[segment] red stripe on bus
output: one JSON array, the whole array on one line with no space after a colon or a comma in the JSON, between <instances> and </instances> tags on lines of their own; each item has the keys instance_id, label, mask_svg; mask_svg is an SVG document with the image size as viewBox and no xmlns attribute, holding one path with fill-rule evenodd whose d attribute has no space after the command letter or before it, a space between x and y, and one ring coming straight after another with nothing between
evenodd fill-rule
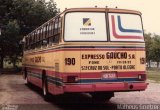
<instances>
[{"instance_id":1,"label":"red stripe on bus","mask_svg":"<svg viewBox=\"0 0 160 110\"><path fill-rule=\"evenodd\" d=\"M41 54L55 52L68 51L145 51L145 48L140 48L126 49L128 48L124 49L120 49L116 48L118 49L68 49L54 50L46 50L39 52L27 53L27 55L30 55Z\"/></svg>"}]
</instances>

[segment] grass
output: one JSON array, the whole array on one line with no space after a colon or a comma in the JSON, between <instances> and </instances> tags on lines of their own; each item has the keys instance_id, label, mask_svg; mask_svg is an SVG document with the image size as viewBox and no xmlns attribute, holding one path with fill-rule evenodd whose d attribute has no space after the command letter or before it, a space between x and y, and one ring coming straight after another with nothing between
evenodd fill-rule
<instances>
[{"instance_id":1,"label":"grass","mask_svg":"<svg viewBox=\"0 0 160 110\"><path fill-rule=\"evenodd\" d=\"M148 69L147 74L147 78L150 80L152 80L158 83L160 82L160 69L153 68L149 68L151 69Z\"/></svg>"}]
</instances>

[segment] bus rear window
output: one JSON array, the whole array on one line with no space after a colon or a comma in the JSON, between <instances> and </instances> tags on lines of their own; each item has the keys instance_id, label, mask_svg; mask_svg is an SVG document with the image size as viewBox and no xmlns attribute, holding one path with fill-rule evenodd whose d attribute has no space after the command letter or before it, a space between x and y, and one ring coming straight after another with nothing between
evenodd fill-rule
<instances>
[{"instance_id":1,"label":"bus rear window","mask_svg":"<svg viewBox=\"0 0 160 110\"><path fill-rule=\"evenodd\" d=\"M91 12L70 12L72 13L67 13L65 16L65 24L64 37L65 41L107 41L107 37L106 20L105 13Z\"/></svg>"},{"instance_id":2,"label":"bus rear window","mask_svg":"<svg viewBox=\"0 0 160 110\"><path fill-rule=\"evenodd\" d=\"M109 20L110 40L113 41L129 41L144 42L143 32L141 18L139 15L131 14L127 14L113 13L109 13Z\"/></svg>"}]
</instances>

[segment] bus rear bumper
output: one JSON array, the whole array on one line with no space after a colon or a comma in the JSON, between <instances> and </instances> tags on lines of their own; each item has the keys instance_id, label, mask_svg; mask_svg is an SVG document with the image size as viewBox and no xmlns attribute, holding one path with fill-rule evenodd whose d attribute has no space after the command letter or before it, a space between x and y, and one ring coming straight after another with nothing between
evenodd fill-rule
<instances>
[{"instance_id":1,"label":"bus rear bumper","mask_svg":"<svg viewBox=\"0 0 160 110\"><path fill-rule=\"evenodd\" d=\"M105 84L87 84L71 85L65 85L64 88L64 92L94 92L98 91L96 92L100 91L98 92L102 91L104 92L104 91L108 92L106 91L116 91L114 92L119 91L142 91L146 89L148 84L149 83L128 83L124 82L126 83L111 83L107 84L109 83Z\"/></svg>"}]
</instances>

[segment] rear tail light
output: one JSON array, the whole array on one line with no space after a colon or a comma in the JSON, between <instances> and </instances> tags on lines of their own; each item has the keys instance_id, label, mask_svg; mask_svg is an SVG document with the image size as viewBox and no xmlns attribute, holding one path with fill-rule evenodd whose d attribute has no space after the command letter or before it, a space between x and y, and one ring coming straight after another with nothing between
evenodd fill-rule
<instances>
[{"instance_id":1,"label":"rear tail light","mask_svg":"<svg viewBox=\"0 0 160 110\"><path fill-rule=\"evenodd\" d=\"M146 74L139 74L138 77L139 80L144 81L146 80Z\"/></svg>"},{"instance_id":2,"label":"rear tail light","mask_svg":"<svg viewBox=\"0 0 160 110\"><path fill-rule=\"evenodd\" d=\"M79 78L78 80L78 76L67 76L67 82L69 83L73 83L78 82Z\"/></svg>"}]
</instances>

